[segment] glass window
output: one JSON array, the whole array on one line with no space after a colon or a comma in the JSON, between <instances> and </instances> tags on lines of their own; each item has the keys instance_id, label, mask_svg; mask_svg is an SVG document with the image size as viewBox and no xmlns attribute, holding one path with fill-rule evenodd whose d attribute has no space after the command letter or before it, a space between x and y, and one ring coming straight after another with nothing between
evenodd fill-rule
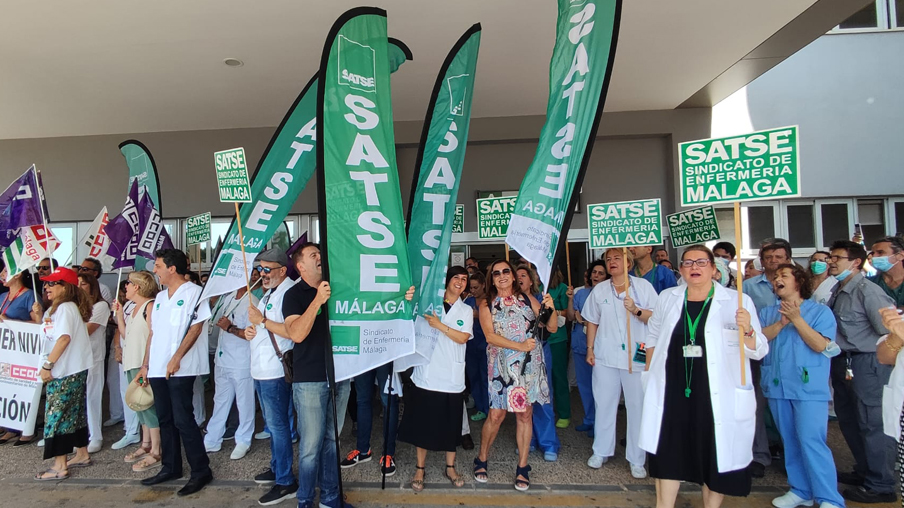
<instances>
[{"instance_id":1,"label":"glass window","mask_svg":"<svg viewBox=\"0 0 904 508\"><path fill-rule=\"evenodd\" d=\"M857 205L858 215L864 238L864 244L868 247L877 239L886 236L886 228L885 221L884 204L882 200L858 200Z\"/></svg>"},{"instance_id":2,"label":"glass window","mask_svg":"<svg viewBox=\"0 0 904 508\"><path fill-rule=\"evenodd\" d=\"M896 15L893 19L895 20L895 27L900 28L904 28L904 0L896 0L889 5L894 9Z\"/></svg>"},{"instance_id":3,"label":"glass window","mask_svg":"<svg viewBox=\"0 0 904 508\"><path fill-rule=\"evenodd\" d=\"M872 2L860 10L838 25L838 29L844 30L847 29L860 29L879 28L879 20L877 2ZM883 2L886 0L878 0Z\"/></svg>"},{"instance_id":4,"label":"glass window","mask_svg":"<svg viewBox=\"0 0 904 508\"><path fill-rule=\"evenodd\" d=\"M895 234L901 234L904 230L904 201L898 201L894 203L894 210L896 229Z\"/></svg>"},{"instance_id":5,"label":"glass window","mask_svg":"<svg viewBox=\"0 0 904 508\"><path fill-rule=\"evenodd\" d=\"M732 243L733 245L737 245L734 221L734 213L732 208L721 208L716 210L716 217L719 228L720 236L719 241L726 241ZM711 248L718 241L712 241L705 244Z\"/></svg>"},{"instance_id":6,"label":"glass window","mask_svg":"<svg viewBox=\"0 0 904 508\"><path fill-rule=\"evenodd\" d=\"M814 207L809 204L803 205L787 205L788 239L794 248L813 248L816 246L815 231Z\"/></svg>"},{"instance_id":7,"label":"glass window","mask_svg":"<svg viewBox=\"0 0 904 508\"><path fill-rule=\"evenodd\" d=\"M757 250L763 240L776 237L775 224L775 208L772 206L746 206L748 221L748 234L749 241L744 247L751 250Z\"/></svg>"},{"instance_id":8,"label":"glass window","mask_svg":"<svg viewBox=\"0 0 904 508\"><path fill-rule=\"evenodd\" d=\"M822 226L822 247L829 247L834 241L838 240L851 239L852 227L849 221L848 205L844 203L835 203L833 204L821 204L820 207Z\"/></svg>"},{"instance_id":9,"label":"glass window","mask_svg":"<svg viewBox=\"0 0 904 508\"><path fill-rule=\"evenodd\" d=\"M76 223L66 223L68 224L49 225L51 231L60 243L60 246L53 251L52 256L58 263L73 263L71 254L75 246ZM74 263L80 263L80 261Z\"/></svg>"}]
</instances>

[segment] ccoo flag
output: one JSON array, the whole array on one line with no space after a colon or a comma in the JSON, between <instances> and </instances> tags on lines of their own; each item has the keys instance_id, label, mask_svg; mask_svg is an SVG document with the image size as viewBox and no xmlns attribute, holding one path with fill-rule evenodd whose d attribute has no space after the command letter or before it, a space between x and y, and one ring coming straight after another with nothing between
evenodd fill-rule
<instances>
[{"instance_id":1,"label":"ccoo flag","mask_svg":"<svg viewBox=\"0 0 904 508\"><path fill-rule=\"evenodd\" d=\"M422 315L435 313L441 316L444 312L443 302L455 209L468 137L472 98L481 33L480 24L474 24L455 44L441 67L431 95L417 156L408 214L408 253L411 265L412 278L416 287L415 353L395 361L394 369L401 372L412 366L427 363L431 358L439 331L429 325Z\"/></svg>"},{"instance_id":2,"label":"ccoo flag","mask_svg":"<svg viewBox=\"0 0 904 508\"><path fill-rule=\"evenodd\" d=\"M548 281L562 232L567 233L578 195L573 191L582 184L603 108L614 61L622 0L593 0L578 2L571 0L558 0L558 17L555 44L550 66L550 79L547 118L541 132L537 151L521 185L517 202L508 227L506 242L526 259L535 264L544 287L548 287Z\"/></svg>"},{"instance_id":3,"label":"ccoo flag","mask_svg":"<svg viewBox=\"0 0 904 508\"><path fill-rule=\"evenodd\" d=\"M315 171L317 95L319 81L316 74L306 85L289 109L264 152L251 179L252 202L241 204L240 214L243 219L243 231L248 273L252 268L254 259L275 234ZM223 244L218 248L213 269L202 295L202 299L231 292L246 285L245 273L237 225L234 218ZM390 39L388 50L393 71L411 57L409 49L400 41Z\"/></svg>"},{"instance_id":4,"label":"ccoo flag","mask_svg":"<svg viewBox=\"0 0 904 508\"><path fill-rule=\"evenodd\" d=\"M403 298L411 280L396 159L391 107L390 62L387 53L386 11L375 8L356 8L345 13L334 24L326 40L321 63L322 88L319 92L317 113L318 203L320 207L323 279L330 282L332 292L328 305L336 380L340 381L412 353L414 349L414 331L411 305Z\"/></svg>"}]
</instances>

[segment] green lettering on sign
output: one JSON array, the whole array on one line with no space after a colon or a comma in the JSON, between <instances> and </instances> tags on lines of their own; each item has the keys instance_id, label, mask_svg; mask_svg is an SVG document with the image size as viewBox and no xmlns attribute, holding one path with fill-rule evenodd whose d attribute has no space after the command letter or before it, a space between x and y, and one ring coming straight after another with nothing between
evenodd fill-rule
<instances>
[{"instance_id":1,"label":"green lettering on sign","mask_svg":"<svg viewBox=\"0 0 904 508\"><path fill-rule=\"evenodd\" d=\"M776 199L800 196L799 147L798 126L780 128L760 131L744 135L679 143L680 163L680 173L679 177L682 206L731 202Z\"/></svg>"},{"instance_id":2,"label":"green lettering on sign","mask_svg":"<svg viewBox=\"0 0 904 508\"><path fill-rule=\"evenodd\" d=\"M186 243L189 245L199 244L210 240L211 234L211 214L207 212L195 216L189 217L186 221Z\"/></svg>"},{"instance_id":3,"label":"green lettering on sign","mask_svg":"<svg viewBox=\"0 0 904 508\"><path fill-rule=\"evenodd\" d=\"M333 354L359 354L359 343L361 333L360 326L344 326L332 325L330 329L332 341Z\"/></svg>"},{"instance_id":4,"label":"green lettering on sign","mask_svg":"<svg viewBox=\"0 0 904 508\"><path fill-rule=\"evenodd\" d=\"M662 243L661 202L659 198L634 201L628 201L588 205L588 231L590 239L590 249L596 249L656 245Z\"/></svg>"},{"instance_id":5,"label":"green lettering on sign","mask_svg":"<svg viewBox=\"0 0 904 508\"><path fill-rule=\"evenodd\" d=\"M252 202L251 190L244 148L238 148L215 153L215 164L220 202Z\"/></svg>"},{"instance_id":6,"label":"green lettering on sign","mask_svg":"<svg viewBox=\"0 0 904 508\"><path fill-rule=\"evenodd\" d=\"M509 223L517 201L517 195L513 196L504 196L476 199L478 230L478 238L483 239L505 239Z\"/></svg>"},{"instance_id":7,"label":"green lettering on sign","mask_svg":"<svg viewBox=\"0 0 904 508\"><path fill-rule=\"evenodd\" d=\"M705 242L720 239L720 233L715 211L712 206L707 206L677 213L666 216L666 220L673 247L677 248L690 245L701 244Z\"/></svg>"}]
</instances>

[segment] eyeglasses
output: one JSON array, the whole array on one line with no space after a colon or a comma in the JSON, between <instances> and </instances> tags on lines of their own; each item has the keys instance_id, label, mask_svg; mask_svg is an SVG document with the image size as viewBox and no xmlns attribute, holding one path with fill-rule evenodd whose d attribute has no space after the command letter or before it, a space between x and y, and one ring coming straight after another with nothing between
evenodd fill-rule
<instances>
[{"instance_id":1,"label":"eyeglasses","mask_svg":"<svg viewBox=\"0 0 904 508\"><path fill-rule=\"evenodd\" d=\"M689 260L684 260L680 263L682 267L689 268L695 265L699 267L704 267L708 266L712 262L708 259L704 258L703 259Z\"/></svg>"},{"instance_id":2,"label":"eyeglasses","mask_svg":"<svg viewBox=\"0 0 904 508\"><path fill-rule=\"evenodd\" d=\"M35 268L39 271L48 271L50 270L50 266L40 266L40 265Z\"/></svg>"},{"instance_id":3,"label":"eyeglasses","mask_svg":"<svg viewBox=\"0 0 904 508\"><path fill-rule=\"evenodd\" d=\"M93 268L83 266L79 266L78 268L78 272L83 272L87 271L96 272L97 270Z\"/></svg>"},{"instance_id":4,"label":"eyeglasses","mask_svg":"<svg viewBox=\"0 0 904 508\"><path fill-rule=\"evenodd\" d=\"M60 281L47 281L44 283L46 288L57 286L55 285L60 285L64 282Z\"/></svg>"},{"instance_id":5,"label":"eyeglasses","mask_svg":"<svg viewBox=\"0 0 904 508\"><path fill-rule=\"evenodd\" d=\"M509 275L512 273L510 268L505 268L500 271L501 270L496 270L492 272L492 276L494 277L498 277L502 275Z\"/></svg>"},{"instance_id":6,"label":"eyeglasses","mask_svg":"<svg viewBox=\"0 0 904 508\"><path fill-rule=\"evenodd\" d=\"M265 274L270 274L272 271L277 270L282 267L273 268L269 267L258 266L254 269Z\"/></svg>"},{"instance_id":7,"label":"eyeglasses","mask_svg":"<svg viewBox=\"0 0 904 508\"><path fill-rule=\"evenodd\" d=\"M853 258L847 256L829 255L827 259L832 262L836 262L841 259L849 260Z\"/></svg>"},{"instance_id":8,"label":"eyeglasses","mask_svg":"<svg viewBox=\"0 0 904 508\"><path fill-rule=\"evenodd\" d=\"M135 283L130 280L126 280L125 283L126 286L131 285L135 285Z\"/></svg>"}]
</instances>

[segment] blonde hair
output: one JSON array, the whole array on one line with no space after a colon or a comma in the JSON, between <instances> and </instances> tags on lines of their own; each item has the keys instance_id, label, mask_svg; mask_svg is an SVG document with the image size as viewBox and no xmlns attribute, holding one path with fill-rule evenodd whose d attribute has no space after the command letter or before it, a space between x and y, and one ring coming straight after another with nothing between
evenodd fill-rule
<instances>
[{"instance_id":1,"label":"blonde hair","mask_svg":"<svg viewBox=\"0 0 904 508\"><path fill-rule=\"evenodd\" d=\"M129 281L136 285L138 295L143 297L152 299L155 298L159 290L158 286L154 277L149 271L136 271L129 274Z\"/></svg>"},{"instance_id":2,"label":"blonde hair","mask_svg":"<svg viewBox=\"0 0 904 508\"><path fill-rule=\"evenodd\" d=\"M605 263L607 254L611 251L614 251L619 254L622 254L626 264L625 272L627 272L634 267L634 256L631 251L626 249L613 247L605 250L601 258ZM607 274L608 272L608 268L606 268Z\"/></svg>"}]
</instances>

